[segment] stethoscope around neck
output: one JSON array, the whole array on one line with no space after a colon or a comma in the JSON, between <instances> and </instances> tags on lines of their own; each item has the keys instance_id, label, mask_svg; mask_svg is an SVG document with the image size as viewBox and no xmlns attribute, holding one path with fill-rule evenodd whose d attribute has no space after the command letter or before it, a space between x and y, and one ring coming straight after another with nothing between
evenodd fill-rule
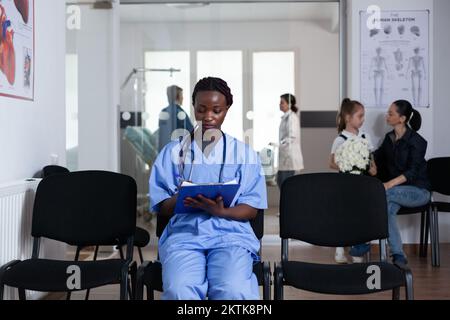
<instances>
[{"instance_id":1,"label":"stethoscope around neck","mask_svg":"<svg viewBox=\"0 0 450 320\"><path fill-rule=\"evenodd\" d=\"M179 158L178 171L179 185L186 181L192 182L193 166L195 160L194 141L194 134L197 127L191 131L190 135L186 138L184 142L183 141L184 137L180 136L179 141L180 145ZM223 140L223 144L222 161L220 169L219 178L219 183L223 182L223 172L226 159L227 146L226 135L221 130ZM186 179L184 174L185 168L185 164L186 154L184 151L188 143L190 143L191 162L190 167L188 179Z\"/></svg>"}]
</instances>

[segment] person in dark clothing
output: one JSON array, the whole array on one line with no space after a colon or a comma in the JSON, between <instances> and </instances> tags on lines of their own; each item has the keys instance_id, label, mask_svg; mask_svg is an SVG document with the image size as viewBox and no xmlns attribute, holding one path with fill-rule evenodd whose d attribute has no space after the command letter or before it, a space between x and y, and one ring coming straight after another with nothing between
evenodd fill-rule
<instances>
[{"instance_id":1,"label":"person in dark clothing","mask_svg":"<svg viewBox=\"0 0 450 320\"><path fill-rule=\"evenodd\" d=\"M427 142L421 135L417 133L421 126L421 116L419 112L413 108L410 102L404 100L400 100L393 103L390 107L386 116L387 123L395 129L386 134L383 142L379 149L375 151L374 156L379 178L384 182L386 192L388 205L389 243L391 253L394 263L401 264L407 264L407 260L402 247L402 241L397 222L397 213L401 207L416 207L424 205L429 202L431 196L430 189L430 183L427 176L427 166L425 158L427 146Z\"/></svg>"},{"instance_id":2,"label":"person in dark clothing","mask_svg":"<svg viewBox=\"0 0 450 320\"><path fill-rule=\"evenodd\" d=\"M168 143L172 141L172 136L175 130L179 129L183 129L189 132L193 131L193 126L191 121L189 117L186 113L181 106L183 102L183 90L179 87L175 85L167 87L167 94L169 105L160 112L159 119L159 152ZM187 132L180 132L180 136L184 136Z\"/></svg>"}]
</instances>

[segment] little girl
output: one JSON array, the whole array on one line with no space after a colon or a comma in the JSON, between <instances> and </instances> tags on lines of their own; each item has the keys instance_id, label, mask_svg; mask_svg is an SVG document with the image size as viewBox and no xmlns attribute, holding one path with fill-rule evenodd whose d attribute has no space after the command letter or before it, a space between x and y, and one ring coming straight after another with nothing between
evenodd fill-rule
<instances>
[{"instance_id":1,"label":"little girl","mask_svg":"<svg viewBox=\"0 0 450 320\"><path fill-rule=\"evenodd\" d=\"M347 98L342 101L342 102L337 119L337 129L339 134L335 139L332 146L330 160L330 168L337 170L339 170L334 157L336 150L349 138L357 136L368 140L370 151L373 151L373 147L367 134L362 132L360 129L364 122L365 112L364 107L360 102L351 100ZM351 247L350 254L351 255L354 263L359 263L363 262L363 257L370 249L370 244L362 244ZM337 247L335 255L335 261L340 264L347 263L347 259L345 255L344 247ZM371 163L369 174L373 176L376 175L376 168L372 162Z\"/></svg>"}]
</instances>

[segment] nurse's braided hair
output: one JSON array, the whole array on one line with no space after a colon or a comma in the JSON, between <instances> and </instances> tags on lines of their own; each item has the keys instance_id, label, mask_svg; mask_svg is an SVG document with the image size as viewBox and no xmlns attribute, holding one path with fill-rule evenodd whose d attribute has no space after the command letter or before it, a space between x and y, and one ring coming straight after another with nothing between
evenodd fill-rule
<instances>
[{"instance_id":1,"label":"nurse's braided hair","mask_svg":"<svg viewBox=\"0 0 450 320\"><path fill-rule=\"evenodd\" d=\"M233 103L233 96L230 89L225 81L219 78L211 77L207 77L198 81L194 89L192 97L192 102L194 106L195 104L196 96L198 92L205 91L215 91L219 92L224 95L226 99L227 105L229 108Z\"/></svg>"}]
</instances>

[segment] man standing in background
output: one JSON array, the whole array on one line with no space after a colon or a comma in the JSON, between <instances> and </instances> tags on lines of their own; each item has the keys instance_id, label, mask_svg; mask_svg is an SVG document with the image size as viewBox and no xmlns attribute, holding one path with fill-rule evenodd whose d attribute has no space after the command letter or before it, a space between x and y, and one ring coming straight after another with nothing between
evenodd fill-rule
<instances>
[{"instance_id":1,"label":"man standing in background","mask_svg":"<svg viewBox=\"0 0 450 320\"><path fill-rule=\"evenodd\" d=\"M178 129L184 129L190 132L193 130L193 126L189 117L186 113L181 106L183 102L183 89L175 85L167 87L167 96L169 105L161 111L159 118L159 151L161 151L164 146L171 141L172 132Z\"/></svg>"}]
</instances>

